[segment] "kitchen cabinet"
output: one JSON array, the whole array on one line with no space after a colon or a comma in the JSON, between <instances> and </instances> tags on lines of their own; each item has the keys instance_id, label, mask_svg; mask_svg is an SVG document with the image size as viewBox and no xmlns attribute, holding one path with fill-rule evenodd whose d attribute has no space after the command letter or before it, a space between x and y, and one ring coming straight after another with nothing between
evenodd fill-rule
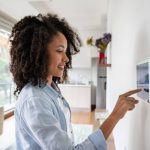
<instances>
[{"instance_id":1,"label":"kitchen cabinet","mask_svg":"<svg viewBox=\"0 0 150 150\"><path fill-rule=\"evenodd\" d=\"M98 58L99 56L98 48L97 48L93 46L89 47L91 48L91 57L94 58Z\"/></svg>"},{"instance_id":2,"label":"kitchen cabinet","mask_svg":"<svg viewBox=\"0 0 150 150\"><path fill-rule=\"evenodd\" d=\"M77 54L72 56L72 64L73 68L91 68L91 52L90 47L85 46L80 48L80 52Z\"/></svg>"},{"instance_id":3,"label":"kitchen cabinet","mask_svg":"<svg viewBox=\"0 0 150 150\"><path fill-rule=\"evenodd\" d=\"M91 111L91 85L79 85L63 84L59 84L59 87L62 93L62 94L69 104L72 110Z\"/></svg>"}]
</instances>

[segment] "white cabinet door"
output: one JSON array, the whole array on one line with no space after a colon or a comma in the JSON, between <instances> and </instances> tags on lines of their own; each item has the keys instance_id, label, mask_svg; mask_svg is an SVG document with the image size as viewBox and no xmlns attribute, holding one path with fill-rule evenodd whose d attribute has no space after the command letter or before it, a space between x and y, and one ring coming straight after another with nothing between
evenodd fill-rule
<instances>
[{"instance_id":1,"label":"white cabinet door","mask_svg":"<svg viewBox=\"0 0 150 150\"><path fill-rule=\"evenodd\" d=\"M91 51L90 47L84 46L86 47L81 47L80 50L81 51L77 54L72 56L72 67L75 68L91 68Z\"/></svg>"},{"instance_id":2,"label":"white cabinet door","mask_svg":"<svg viewBox=\"0 0 150 150\"><path fill-rule=\"evenodd\" d=\"M71 108L80 109L84 109L90 111L91 107L91 86L70 85L66 86L68 85L59 85L60 89L62 93L62 94L69 104Z\"/></svg>"},{"instance_id":3,"label":"white cabinet door","mask_svg":"<svg viewBox=\"0 0 150 150\"><path fill-rule=\"evenodd\" d=\"M98 58L99 56L98 48L97 48L93 46L92 48L91 46L91 57L94 58Z\"/></svg>"}]
</instances>

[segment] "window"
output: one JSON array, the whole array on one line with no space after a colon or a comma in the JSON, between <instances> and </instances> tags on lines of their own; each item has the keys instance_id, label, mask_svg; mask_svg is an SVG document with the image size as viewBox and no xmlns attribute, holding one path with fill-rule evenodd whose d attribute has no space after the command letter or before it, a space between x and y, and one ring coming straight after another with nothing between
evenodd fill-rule
<instances>
[{"instance_id":1,"label":"window","mask_svg":"<svg viewBox=\"0 0 150 150\"><path fill-rule=\"evenodd\" d=\"M9 32L1 28L0 29L0 106L4 106L4 109L5 111L10 109L10 108L14 107L14 104L16 100L13 94L14 88L14 83L13 83L11 74L9 70L9 62L10 64L9 51L10 43L8 41L10 34Z\"/></svg>"}]
</instances>

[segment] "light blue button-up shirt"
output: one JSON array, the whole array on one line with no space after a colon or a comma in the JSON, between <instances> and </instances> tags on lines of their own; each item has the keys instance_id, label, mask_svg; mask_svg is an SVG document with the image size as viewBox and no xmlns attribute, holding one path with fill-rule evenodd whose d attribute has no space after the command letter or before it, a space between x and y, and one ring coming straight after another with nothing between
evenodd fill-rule
<instances>
[{"instance_id":1,"label":"light blue button-up shirt","mask_svg":"<svg viewBox=\"0 0 150 150\"><path fill-rule=\"evenodd\" d=\"M106 150L106 144L105 139L100 129L99 129L92 134L83 142L77 145L74 145L67 133L67 126L65 117L63 112L60 107L57 99L62 97L60 93L58 92L53 88L47 85L42 87L36 86L32 86L31 84L27 84L22 90L18 98L18 100L16 106L15 114L16 126L16 140L17 150ZM63 103L69 110L69 106L65 99L63 99Z\"/></svg>"}]
</instances>

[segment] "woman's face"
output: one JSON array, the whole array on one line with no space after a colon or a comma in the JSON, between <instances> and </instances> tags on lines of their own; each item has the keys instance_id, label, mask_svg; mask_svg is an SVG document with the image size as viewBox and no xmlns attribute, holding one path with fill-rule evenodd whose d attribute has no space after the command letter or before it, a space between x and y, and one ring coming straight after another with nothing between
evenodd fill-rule
<instances>
[{"instance_id":1,"label":"woman's face","mask_svg":"<svg viewBox=\"0 0 150 150\"><path fill-rule=\"evenodd\" d=\"M64 68L66 64L69 60L67 56L66 57L67 44L67 40L63 34L59 32L58 33L48 45L49 62L49 67L48 65L49 71L48 71L49 73L49 77L55 76L56 77L61 77L63 76Z\"/></svg>"}]
</instances>

